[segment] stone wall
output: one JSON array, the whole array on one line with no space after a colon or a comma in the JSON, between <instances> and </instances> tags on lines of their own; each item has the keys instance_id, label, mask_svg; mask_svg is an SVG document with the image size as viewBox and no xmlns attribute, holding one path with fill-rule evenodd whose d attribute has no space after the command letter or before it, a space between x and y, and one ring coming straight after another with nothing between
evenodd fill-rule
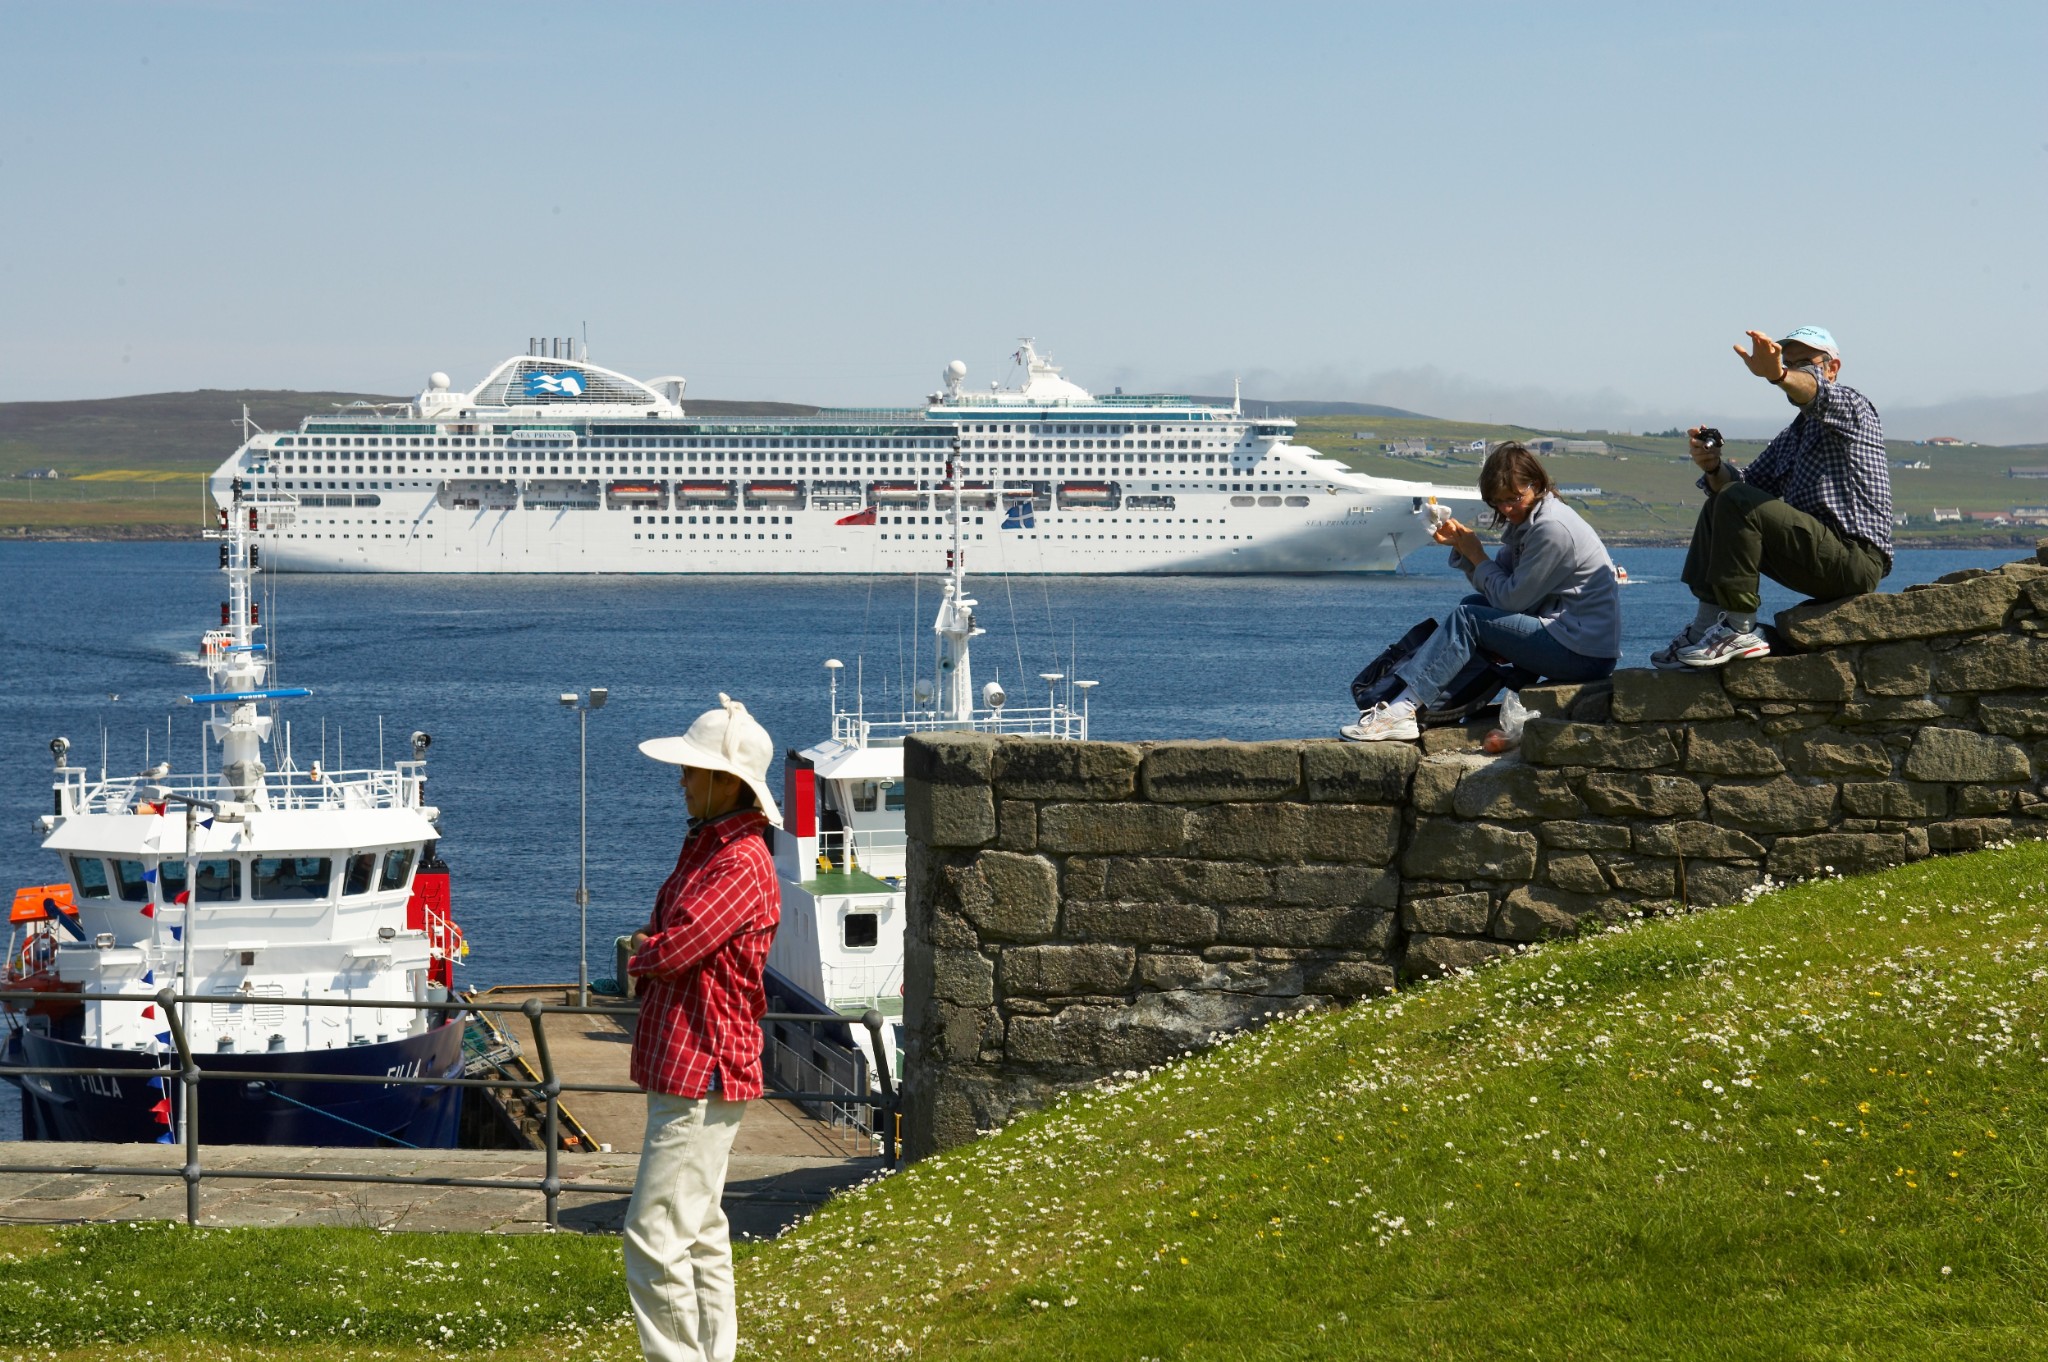
<instances>
[{"instance_id":1,"label":"stone wall","mask_svg":"<svg viewBox=\"0 0 2048 1362\"><path fill-rule=\"evenodd\" d=\"M2048 571L2032 561L1891 594L1802 607L1779 616L1780 653L1707 672L1620 671L1608 682L1527 690L1533 718L1518 753L1484 756L1476 730L1429 730L1420 745L1277 742L1068 743L956 733L912 741L906 759L910 859L906 991L907 1147L914 1156L956 1144L1061 1090L1167 1060L1287 1009L1342 1003L1625 915L1728 903L1759 882L1863 871L2048 828L2039 775L2048 767Z\"/></svg>"}]
</instances>

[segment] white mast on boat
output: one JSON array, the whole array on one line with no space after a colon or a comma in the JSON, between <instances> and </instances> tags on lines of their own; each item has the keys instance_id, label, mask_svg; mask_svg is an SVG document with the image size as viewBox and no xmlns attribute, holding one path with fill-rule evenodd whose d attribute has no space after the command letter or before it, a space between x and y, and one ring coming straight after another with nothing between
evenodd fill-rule
<instances>
[{"instance_id":1,"label":"white mast on boat","mask_svg":"<svg viewBox=\"0 0 2048 1362\"><path fill-rule=\"evenodd\" d=\"M947 465L948 489L950 493L952 532L947 558L948 571L934 628L937 639L937 709L940 720L964 727L972 725L976 698L971 677L970 638L986 632L976 624L973 612L977 602L965 595L965 571L962 526L962 494L959 473L961 441L957 433L951 443Z\"/></svg>"}]
</instances>

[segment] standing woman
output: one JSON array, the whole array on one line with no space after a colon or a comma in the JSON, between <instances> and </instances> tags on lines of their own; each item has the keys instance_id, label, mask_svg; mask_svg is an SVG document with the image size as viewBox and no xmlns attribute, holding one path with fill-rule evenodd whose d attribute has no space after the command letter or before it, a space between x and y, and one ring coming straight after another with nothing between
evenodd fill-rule
<instances>
[{"instance_id":1,"label":"standing woman","mask_svg":"<svg viewBox=\"0 0 2048 1362\"><path fill-rule=\"evenodd\" d=\"M1595 530L1557 495L1554 483L1535 455L1518 441L1495 448L1481 468L1479 490L1503 532L1498 556L1489 557L1474 531L1450 518L1432 536L1452 549L1451 562L1465 573L1474 589L1415 653L1392 669L1404 684L1394 697L1360 713L1358 722L1340 729L1341 736L1357 742L1419 738L1418 710L1442 705L1458 675L1477 654L1493 655L1549 680L1569 683L1595 680L1611 674L1621 651L1619 592L1613 564Z\"/></svg>"},{"instance_id":2,"label":"standing woman","mask_svg":"<svg viewBox=\"0 0 2048 1362\"><path fill-rule=\"evenodd\" d=\"M641 1159L623 1230L629 1293L644 1354L652 1362L730 1362L736 1352L737 1330L729 1225L720 1203L730 1151L747 1102L761 1095L765 964L779 917L779 888L763 833L782 819L765 781L774 749L768 734L740 703L720 694L720 707L699 715L685 735L643 741L639 749L654 760L677 765L691 822L675 868L660 888L647 926L635 935L627 972L637 980L641 1003L631 1056L631 1079L649 1095Z\"/></svg>"}]
</instances>

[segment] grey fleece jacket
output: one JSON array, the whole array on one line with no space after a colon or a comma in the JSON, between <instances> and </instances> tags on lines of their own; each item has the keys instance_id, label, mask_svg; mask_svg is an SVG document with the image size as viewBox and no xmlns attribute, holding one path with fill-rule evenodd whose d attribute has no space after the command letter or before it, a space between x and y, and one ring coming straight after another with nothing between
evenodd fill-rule
<instances>
[{"instance_id":1,"label":"grey fleece jacket","mask_svg":"<svg viewBox=\"0 0 2048 1362\"><path fill-rule=\"evenodd\" d=\"M1542 498L1527 522L1506 527L1498 553L1474 565L1453 550L1451 564L1463 570L1477 592L1496 608L1537 618L1555 640L1581 656L1600 659L1618 658L1622 650L1618 583L1610 557L1596 532L1567 504L1553 495Z\"/></svg>"}]
</instances>

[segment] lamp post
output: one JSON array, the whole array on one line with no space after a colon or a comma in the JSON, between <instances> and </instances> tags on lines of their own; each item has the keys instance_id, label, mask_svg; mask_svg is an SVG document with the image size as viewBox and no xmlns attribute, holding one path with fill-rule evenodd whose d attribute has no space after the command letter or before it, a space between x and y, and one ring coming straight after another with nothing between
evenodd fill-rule
<instances>
[{"instance_id":1,"label":"lamp post","mask_svg":"<svg viewBox=\"0 0 2048 1362\"><path fill-rule=\"evenodd\" d=\"M593 687L582 693L568 692L559 694L560 705L577 713L579 721L579 878L576 899L579 909L579 943L578 1006L588 1006L590 1000L588 958L587 815L587 719L590 712L603 708L608 699L608 688Z\"/></svg>"}]
</instances>

